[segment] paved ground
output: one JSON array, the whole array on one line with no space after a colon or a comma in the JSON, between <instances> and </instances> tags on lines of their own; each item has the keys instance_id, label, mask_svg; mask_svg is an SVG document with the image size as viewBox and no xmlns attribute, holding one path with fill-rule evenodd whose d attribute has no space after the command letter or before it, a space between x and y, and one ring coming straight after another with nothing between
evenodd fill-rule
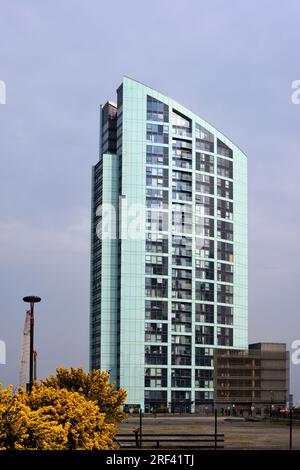
<instances>
[{"instance_id":1,"label":"paved ground","mask_svg":"<svg viewBox=\"0 0 300 470\"><path fill-rule=\"evenodd\" d=\"M218 418L218 433L223 433L225 437L225 449L289 449L289 426L285 425L270 424L263 422L246 422L236 421L229 422L222 418ZM143 418L143 432L146 433L193 433L206 434L214 432L214 417L187 416L183 417L147 417ZM120 425L120 433L126 433L133 434L133 430L139 427L139 418L131 417ZM293 449L300 449L300 426L293 428Z\"/></svg>"}]
</instances>

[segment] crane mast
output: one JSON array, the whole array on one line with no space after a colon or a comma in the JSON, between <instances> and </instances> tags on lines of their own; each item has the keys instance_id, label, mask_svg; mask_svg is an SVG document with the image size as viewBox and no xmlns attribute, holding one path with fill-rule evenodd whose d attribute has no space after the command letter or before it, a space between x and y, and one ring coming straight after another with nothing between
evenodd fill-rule
<instances>
[{"instance_id":1,"label":"crane mast","mask_svg":"<svg viewBox=\"0 0 300 470\"><path fill-rule=\"evenodd\" d=\"M29 375L28 375L30 355L30 326L31 314L30 310L26 312L22 341L21 356L19 375L19 386L26 389L27 385L29 381Z\"/></svg>"}]
</instances>

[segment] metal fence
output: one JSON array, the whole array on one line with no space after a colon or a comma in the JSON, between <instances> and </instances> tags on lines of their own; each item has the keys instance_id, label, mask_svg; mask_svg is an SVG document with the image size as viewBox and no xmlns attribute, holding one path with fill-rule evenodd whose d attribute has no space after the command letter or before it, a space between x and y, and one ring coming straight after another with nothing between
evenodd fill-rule
<instances>
[{"instance_id":1,"label":"metal fence","mask_svg":"<svg viewBox=\"0 0 300 470\"><path fill-rule=\"evenodd\" d=\"M224 434L218 433L217 411L215 411L214 428L214 432L208 434L172 433L143 433L143 415L140 410L140 424L138 428L134 430L131 434L127 433L122 433L117 435L116 440L122 448L127 447L145 448L150 447L171 447L207 449L219 449L224 448Z\"/></svg>"}]
</instances>

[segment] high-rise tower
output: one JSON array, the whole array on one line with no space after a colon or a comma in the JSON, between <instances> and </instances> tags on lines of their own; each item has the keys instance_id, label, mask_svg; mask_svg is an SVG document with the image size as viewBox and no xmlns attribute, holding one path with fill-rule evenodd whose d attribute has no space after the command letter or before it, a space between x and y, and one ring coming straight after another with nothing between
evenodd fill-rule
<instances>
[{"instance_id":1,"label":"high-rise tower","mask_svg":"<svg viewBox=\"0 0 300 470\"><path fill-rule=\"evenodd\" d=\"M213 348L247 349L248 345L247 252L247 159L243 152L219 131L185 107L164 95L134 80L125 77L117 92L117 104L108 101L101 109L99 162L93 167L92 202L90 364L92 369L99 368L110 371L112 379L128 391L128 404L144 406L146 410L161 407L192 412L201 405L213 402Z\"/></svg>"}]
</instances>

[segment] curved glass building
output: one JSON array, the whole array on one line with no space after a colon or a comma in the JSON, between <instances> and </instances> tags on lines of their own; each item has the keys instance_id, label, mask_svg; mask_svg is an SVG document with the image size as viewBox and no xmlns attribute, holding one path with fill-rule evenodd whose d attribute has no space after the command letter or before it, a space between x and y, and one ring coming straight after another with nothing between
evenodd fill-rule
<instances>
[{"instance_id":1,"label":"curved glass building","mask_svg":"<svg viewBox=\"0 0 300 470\"><path fill-rule=\"evenodd\" d=\"M132 79L125 77L117 92L117 104L108 101L100 110L100 143L99 160L93 169L92 208L90 349L90 366L110 371L112 379L128 391L127 403L133 407L141 406L145 411L162 410L193 412L214 402L214 348L248 349L247 210L247 160L245 154L218 130L178 102Z\"/></svg>"}]
</instances>

